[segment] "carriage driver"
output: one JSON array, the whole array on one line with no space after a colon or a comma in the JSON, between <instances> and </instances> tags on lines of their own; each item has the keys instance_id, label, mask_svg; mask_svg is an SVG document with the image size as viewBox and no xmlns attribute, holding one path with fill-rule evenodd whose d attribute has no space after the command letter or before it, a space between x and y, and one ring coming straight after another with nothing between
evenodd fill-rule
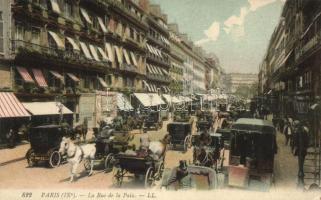
<instances>
[{"instance_id":1,"label":"carriage driver","mask_svg":"<svg viewBox=\"0 0 321 200\"><path fill-rule=\"evenodd\" d=\"M212 142L211 136L210 135L207 130L203 130L205 131L201 133L199 141L200 142L200 146L209 146Z\"/></svg>"},{"instance_id":2,"label":"carriage driver","mask_svg":"<svg viewBox=\"0 0 321 200\"><path fill-rule=\"evenodd\" d=\"M192 177L192 176L188 171L187 167L186 160L181 160L180 162L179 160L179 165L173 172L168 180L167 184L166 185L167 187L171 185L173 183L177 181L178 183L179 189L190 189L195 188L195 183Z\"/></svg>"}]
</instances>

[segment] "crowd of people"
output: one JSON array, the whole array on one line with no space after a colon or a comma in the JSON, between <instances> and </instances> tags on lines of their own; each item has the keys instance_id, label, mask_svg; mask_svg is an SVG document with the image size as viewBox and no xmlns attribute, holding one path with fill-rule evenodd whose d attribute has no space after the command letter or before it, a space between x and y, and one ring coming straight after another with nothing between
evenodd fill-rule
<instances>
[{"instance_id":1,"label":"crowd of people","mask_svg":"<svg viewBox=\"0 0 321 200\"><path fill-rule=\"evenodd\" d=\"M291 153L298 158L298 165L299 169L298 174L298 184L302 186L304 183L304 163L310 143L310 126L308 121L304 120L298 121L288 116L284 118L279 120L276 124L277 129L284 135L285 139L285 146L289 146L290 148Z\"/></svg>"}]
</instances>

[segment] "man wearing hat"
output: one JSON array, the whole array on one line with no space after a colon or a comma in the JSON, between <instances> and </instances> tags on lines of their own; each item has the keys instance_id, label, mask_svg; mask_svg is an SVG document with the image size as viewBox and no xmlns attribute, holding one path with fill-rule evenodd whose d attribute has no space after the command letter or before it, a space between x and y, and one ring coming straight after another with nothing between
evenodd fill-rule
<instances>
[{"instance_id":1,"label":"man wearing hat","mask_svg":"<svg viewBox=\"0 0 321 200\"><path fill-rule=\"evenodd\" d=\"M177 181L178 183L179 189L190 189L195 188L195 185L191 175L188 171L187 167L186 160L181 160L180 162L179 160L179 165L173 172L167 183L167 186L169 186L173 183Z\"/></svg>"}]
</instances>

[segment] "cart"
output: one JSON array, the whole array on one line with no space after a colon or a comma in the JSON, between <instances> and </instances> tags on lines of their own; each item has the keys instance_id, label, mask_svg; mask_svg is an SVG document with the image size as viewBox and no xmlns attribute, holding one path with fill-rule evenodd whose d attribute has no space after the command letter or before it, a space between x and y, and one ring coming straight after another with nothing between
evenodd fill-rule
<instances>
[{"instance_id":1,"label":"cart","mask_svg":"<svg viewBox=\"0 0 321 200\"><path fill-rule=\"evenodd\" d=\"M170 143L170 147L175 149L177 145L182 145L184 151L188 151L186 150L191 147L191 124L187 122L172 122L167 125L167 130L170 136L171 136Z\"/></svg>"},{"instance_id":2,"label":"cart","mask_svg":"<svg viewBox=\"0 0 321 200\"><path fill-rule=\"evenodd\" d=\"M231 141L230 143L231 147L229 155L229 161L228 184L234 187L251 188L252 186L259 187L262 189L268 189L273 182L274 162L274 157L277 152L276 135L276 131L271 121L268 121L259 119L241 118L234 123L231 130Z\"/></svg>"},{"instance_id":3,"label":"cart","mask_svg":"<svg viewBox=\"0 0 321 200\"><path fill-rule=\"evenodd\" d=\"M153 185L156 180L160 180L162 176L164 168L164 157L163 157L158 160L154 160L151 156L139 157L135 155L118 154L118 155L114 156L117 161L117 163L114 169L113 180L113 182L116 187L120 187L122 186L124 177L128 177L131 175L130 174L135 176L136 177L142 175L145 177L144 180L144 184L145 188L149 188L153 186Z\"/></svg>"}]
</instances>

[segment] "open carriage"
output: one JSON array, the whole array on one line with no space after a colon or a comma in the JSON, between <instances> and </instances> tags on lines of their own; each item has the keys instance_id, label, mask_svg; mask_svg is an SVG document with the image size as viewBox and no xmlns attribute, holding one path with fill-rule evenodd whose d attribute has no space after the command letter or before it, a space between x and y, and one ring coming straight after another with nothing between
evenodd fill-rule
<instances>
[{"instance_id":1,"label":"open carriage","mask_svg":"<svg viewBox=\"0 0 321 200\"><path fill-rule=\"evenodd\" d=\"M62 126L56 125L47 125L41 126L31 128L29 134L29 140L32 147L27 151L26 156L27 161L29 166L31 167L41 161L47 162L48 166L53 168L59 166L62 160L62 157L59 152L59 146L64 135L64 132Z\"/></svg>"},{"instance_id":2,"label":"open carriage","mask_svg":"<svg viewBox=\"0 0 321 200\"><path fill-rule=\"evenodd\" d=\"M113 180L113 182L116 187L120 187L122 186L124 177L128 177L133 176L137 177L140 176L144 176L144 184L145 188L149 188L153 186L153 185L156 180L160 180L162 176L164 168L164 157L160 158L161 159L156 160L152 157L148 155L144 156L130 155L123 154L119 154L114 158L118 161L114 169Z\"/></svg>"},{"instance_id":3,"label":"open carriage","mask_svg":"<svg viewBox=\"0 0 321 200\"><path fill-rule=\"evenodd\" d=\"M172 148L176 148L177 145L179 145L183 146L183 150L186 151L191 145L191 132L192 128L190 123L186 122L172 122L167 125L167 130L169 134L171 137L170 141L170 145Z\"/></svg>"},{"instance_id":4,"label":"open carriage","mask_svg":"<svg viewBox=\"0 0 321 200\"><path fill-rule=\"evenodd\" d=\"M228 179L228 183L230 186L247 188L248 187L260 187L261 189L265 189L269 188L273 181L274 163L274 157L277 152L276 135L276 131L272 123L269 121L257 119L241 118L234 123L231 130L231 140L230 144L231 146L230 150Z\"/></svg>"}]
</instances>

